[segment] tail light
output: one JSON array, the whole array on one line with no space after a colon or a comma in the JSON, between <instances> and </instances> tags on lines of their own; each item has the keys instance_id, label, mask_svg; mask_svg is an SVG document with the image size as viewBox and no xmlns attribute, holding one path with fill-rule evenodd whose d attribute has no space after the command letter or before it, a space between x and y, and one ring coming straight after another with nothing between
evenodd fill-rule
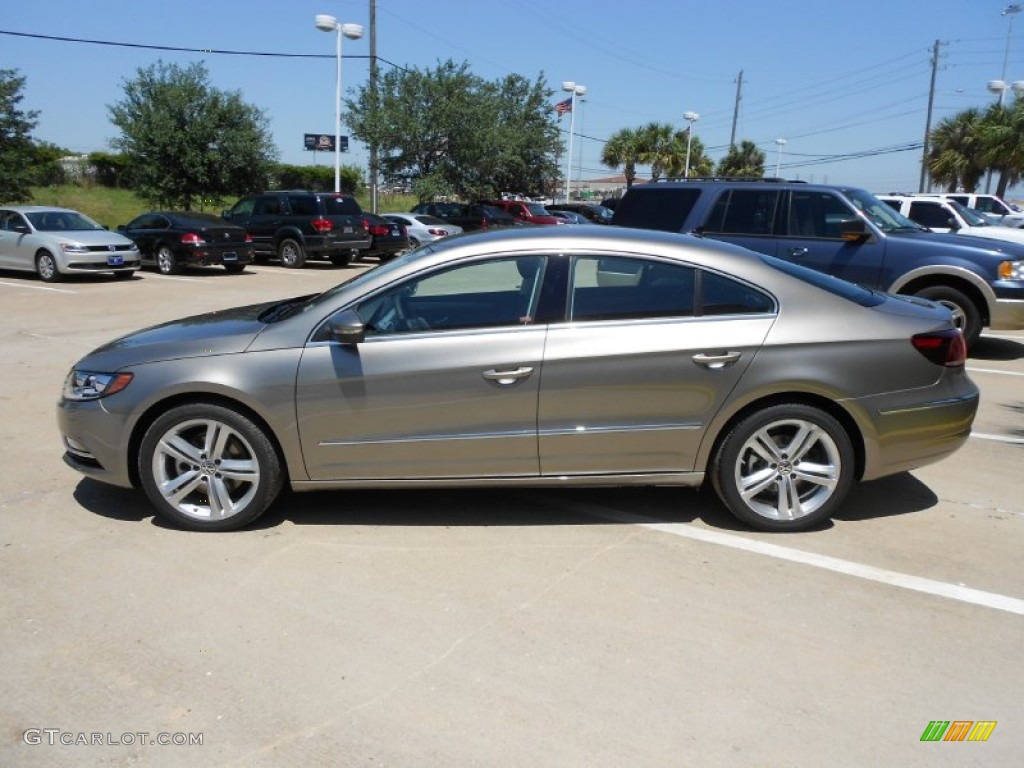
<instances>
[{"instance_id":1,"label":"tail light","mask_svg":"<svg viewBox=\"0 0 1024 768\"><path fill-rule=\"evenodd\" d=\"M363 219L362 223L364 227L371 235L378 236L385 236L389 234L389 225L372 224L368 219Z\"/></svg>"},{"instance_id":2,"label":"tail light","mask_svg":"<svg viewBox=\"0 0 1024 768\"><path fill-rule=\"evenodd\" d=\"M488 219L484 218L482 221L481 225L481 229L486 229L489 227L489 223Z\"/></svg>"},{"instance_id":3,"label":"tail light","mask_svg":"<svg viewBox=\"0 0 1024 768\"><path fill-rule=\"evenodd\" d=\"M252 234L246 233L244 240L245 244L249 244L253 243L253 239L251 235Z\"/></svg>"},{"instance_id":4,"label":"tail light","mask_svg":"<svg viewBox=\"0 0 1024 768\"><path fill-rule=\"evenodd\" d=\"M440 236L445 236L449 233L447 230L438 228L428 228L428 232L432 235L442 237Z\"/></svg>"},{"instance_id":5,"label":"tail light","mask_svg":"<svg viewBox=\"0 0 1024 768\"><path fill-rule=\"evenodd\" d=\"M205 240L200 236L194 233L187 233L181 236L180 241L182 243L192 245L201 245L205 244Z\"/></svg>"},{"instance_id":6,"label":"tail light","mask_svg":"<svg viewBox=\"0 0 1024 768\"><path fill-rule=\"evenodd\" d=\"M328 232L333 229L333 224L331 220L324 218L316 218L311 223L313 228L318 232Z\"/></svg>"},{"instance_id":7,"label":"tail light","mask_svg":"<svg viewBox=\"0 0 1024 768\"><path fill-rule=\"evenodd\" d=\"M922 355L935 364L950 367L965 366L967 353L966 344L960 330L956 329L947 330L918 334L912 336L912 344Z\"/></svg>"}]
</instances>

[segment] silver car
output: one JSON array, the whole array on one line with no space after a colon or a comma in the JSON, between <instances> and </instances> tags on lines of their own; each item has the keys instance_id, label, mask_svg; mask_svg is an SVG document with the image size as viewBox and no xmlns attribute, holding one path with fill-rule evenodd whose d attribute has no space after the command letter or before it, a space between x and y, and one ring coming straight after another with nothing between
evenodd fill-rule
<instances>
[{"instance_id":1,"label":"silver car","mask_svg":"<svg viewBox=\"0 0 1024 768\"><path fill-rule=\"evenodd\" d=\"M837 511L852 484L939 461L966 442L978 404L978 391L965 372L965 345L947 310L926 300L874 293L832 277L734 246L681 235L628 229L560 227L470 234L419 248L318 295L218 312L144 329L98 348L73 367L66 380L57 415L67 463L87 476L120 486L141 486L160 515L187 529L234 530L258 518L287 482L295 490L477 486L713 485L725 506L742 521L766 530L796 530L817 524Z\"/></svg>"},{"instance_id":2,"label":"silver car","mask_svg":"<svg viewBox=\"0 0 1024 768\"><path fill-rule=\"evenodd\" d=\"M412 213L383 213L382 216L391 221L405 226L411 247L415 248L422 244L428 243L451 235L460 234L464 231L460 226L452 224L432 215Z\"/></svg>"},{"instance_id":3,"label":"silver car","mask_svg":"<svg viewBox=\"0 0 1024 768\"><path fill-rule=\"evenodd\" d=\"M119 234L107 230L83 214L69 209L38 206L0 206L0 269L35 271L44 282L55 282L70 274L112 273L118 277L129 277L140 268L140 254L134 242Z\"/></svg>"}]
</instances>

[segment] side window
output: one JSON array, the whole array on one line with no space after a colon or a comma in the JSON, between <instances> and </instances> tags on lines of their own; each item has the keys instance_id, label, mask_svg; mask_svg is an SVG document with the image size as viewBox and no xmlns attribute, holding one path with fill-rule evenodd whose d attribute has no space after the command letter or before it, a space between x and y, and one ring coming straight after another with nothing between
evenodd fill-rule
<instances>
[{"instance_id":1,"label":"side window","mask_svg":"<svg viewBox=\"0 0 1024 768\"><path fill-rule=\"evenodd\" d=\"M256 215L279 215L282 211L281 203L279 198L275 196L259 198L256 202L253 212Z\"/></svg>"},{"instance_id":2,"label":"side window","mask_svg":"<svg viewBox=\"0 0 1024 768\"><path fill-rule=\"evenodd\" d=\"M847 220L857 218L857 214L838 197L831 193L791 190L790 201L786 220L787 232L792 237L804 237L840 240L840 222Z\"/></svg>"},{"instance_id":3,"label":"side window","mask_svg":"<svg viewBox=\"0 0 1024 768\"><path fill-rule=\"evenodd\" d=\"M914 221L924 226L932 228L949 228L953 225L952 216L940 203L928 201L915 201L911 203L909 217Z\"/></svg>"},{"instance_id":4,"label":"side window","mask_svg":"<svg viewBox=\"0 0 1024 768\"><path fill-rule=\"evenodd\" d=\"M247 217L252 215L256 198L247 198L242 200L241 200L231 209L230 214L231 218L238 217Z\"/></svg>"},{"instance_id":5,"label":"side window","mask_svg":"<svg viewBox=\"0 0 1024 768\"><path fill-rule=\"evenodd\" d=\"M778 190L727 190L718 198L703 228L705 233L761 235L768 235L774 232L775 217L780 193Z\"/></svg>"},{"instance_id":6,"label":"side window","mask_svg":"<svg viewBox=\"0 0 1024 768\"><path fill-rule=\"evenodd\" d=\"M619 226L675 232L681 232L694 206L702 193L699 188L654 188L632 187L617 205L612 223Z\"/></svg>"},{"instance_id":7,"label":"side window","mask_svg":"<svg viewBox=\"0 0 1024 768\"><path fill-rule=\"evenodd\" d=\"M319 214L319 208L317 198L307 195L291 195L287 198L290 211L290 215L303 216L315 216Z\"/></svg>"},{"instance_id":8,"label":"side window","mask_svg":"<svg viewBox=\"0 0 1024 768\"><path fill-rule=\"evenodd\" d=\"M722 275L704 270L701 276L700 307L701 315L763 314L774 312L775 303L771 298L757 289Z\"/></svg>"},{"instance_id":9,"label":"side window","mask_svg":"<svg viewBox=\"0 0 1024 768\"><path fill-rule=\"evenodd\" d=\"M694 314L695 269L687 266L627 257L580 256L575 258L572 269L569 315L571 321L690 316Z\"/></svg>"},{"instance_id":10,"label":"side window","mask_svg":"<svg viewBox=\"0 0 1024 768\"><path fill-rule=\"evenodd\" d=\"M546 261L544 256L529 256L479 262L447 268L388 289L361 302L356 309L366 326L367 336L380 336L423 331L531 325L540 301Z\"/></svg>"},{"instance_id":11,"label":"side window","mask_svg":"<svg viewBox=\"0 0 1024 768\"><path fill-rule=\"evenodd\" d=\"M901 206L901 202L898 200L890 200L886 199L881 201L890 207L898 212L900 211Z\"/></svg>"},{"instance_id":12,"label":"side window","mask_svg":"<svg viewBox=\"0 0 1024 768\"><path fill-rule=\"evenodd\" d=\"M969 207L969 200L968 196L965 195L961 196L950 196L946 199L950 199L963 205ZM980 197L979 202L980 204Z\"/></svg>"}]
</instances>

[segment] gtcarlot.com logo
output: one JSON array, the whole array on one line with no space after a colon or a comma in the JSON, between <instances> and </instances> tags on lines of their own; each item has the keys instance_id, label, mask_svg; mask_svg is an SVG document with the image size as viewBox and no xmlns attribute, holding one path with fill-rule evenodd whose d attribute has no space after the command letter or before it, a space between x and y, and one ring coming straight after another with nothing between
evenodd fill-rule
<instances>
[{"instance_id":1,"label":"gtcarlot.com logo","mask_svg":"<svg viewBox=\"0 0 1024 768\"><path fill-rule=\"evenodd\" d=\"M919 741L987 741L995 728L997 721L930 721Z\"/></svg>"},{"instance_id":2,"label":"gtcarlot.com logo","mask_svg":"<svg viewBox=\"0 0 1024 768\"><path fill-rule=\"evenodd\" d=\"M119 733L107 732L77 732L54 728L28 728L23 733L23 743L30 745L96 746L172 745L177 746L203 746L203 733L167 732L123 732Z\"/></svg>"}]
</instances>

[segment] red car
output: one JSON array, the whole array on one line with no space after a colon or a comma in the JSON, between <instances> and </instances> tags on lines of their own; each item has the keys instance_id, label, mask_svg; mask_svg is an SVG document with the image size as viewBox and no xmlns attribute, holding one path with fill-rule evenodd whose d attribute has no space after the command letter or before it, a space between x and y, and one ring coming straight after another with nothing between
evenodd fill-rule
<instances>
[{"instance_id":1,"label":"red car","mask_svg":"<svg viewBox=\"0 0 1024 768\"><path fill-rule=\"evenodd\" d=\"M522 222L540 225L564 225L568 223L564 220L553 216L541 204L532 202L513 200L495 200L484 203L500 209Z\"/></svg>"}]
</instances>

